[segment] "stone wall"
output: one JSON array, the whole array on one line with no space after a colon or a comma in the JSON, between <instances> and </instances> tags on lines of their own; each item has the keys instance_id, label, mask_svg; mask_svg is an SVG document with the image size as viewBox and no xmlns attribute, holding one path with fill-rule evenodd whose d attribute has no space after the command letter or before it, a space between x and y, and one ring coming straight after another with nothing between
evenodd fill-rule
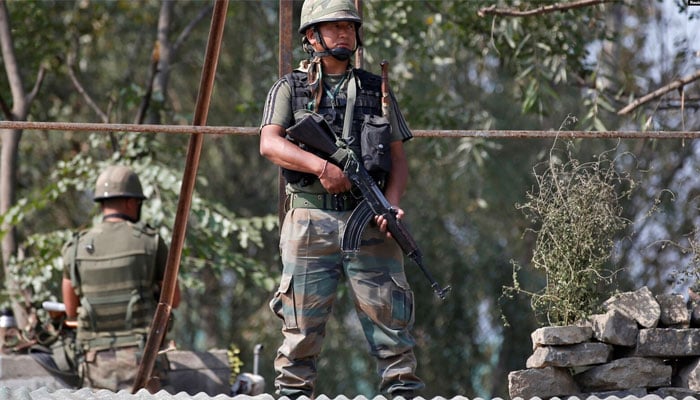
<instances>
[{"instance_id":1,"label":"stone wall","mask_svg":"<svg viewBox=\"0 0 700 400\"><path fill-rule=\"evenodd\" d=\"M654 296L648 288L644 287L636 291L615 295L603 303L605 314L592 315L587 322L572 326L539 328L531 334L533 351L526 363L526 369L511 372L508 377L510 398L527 398L538 397L544 399L552 397L573 396L623 397L628 395L640 397L650 394L665 397L681 398L700 395L700 308L680 295L662 295Z\"/></svg>"}]
</instances>

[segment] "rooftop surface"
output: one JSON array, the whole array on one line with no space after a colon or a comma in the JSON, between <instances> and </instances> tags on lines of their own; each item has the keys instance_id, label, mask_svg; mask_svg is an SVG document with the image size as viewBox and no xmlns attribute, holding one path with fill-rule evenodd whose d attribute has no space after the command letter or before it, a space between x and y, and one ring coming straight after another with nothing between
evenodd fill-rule
<instances>
[{"instance_id":1,"label":"rooftop surface","mask_svg":"<svg viewBox=\"0 0 700 400\"><path fill-rule=\"evenodd\" d=\"M222 400L290 400L286 397L277 397L270 394L263 394L254 396L246 395L227 396L222 394L211 396L205 393L199 393L194 395L183 392L173 394L163 391L152 394L143 389L134 394L124 390L117 392L106 390L96 390L85 388L77 390L67 389L52 390L45 388L41 388L33 390L26 388L11 389L0 385L0 400L26 400L45 399L68 400L74 399L79 400L91 399L108 400L112 399L127 400L164 400L168 399L181 400L193 399L198 400L207 400L211 399ZM319 394L314 400L371 400L363 396L350 397L342 396L331 397ZM469 400L465 397L458 396L448 399L441 397L435 397L434 400ZM390 400L383 396L375 396L372 400ZM307 397L303 396L298 400L311 400ZM428 400L418 396L415 400ZM653 400L662 399L657 396L653 396Z\"/></svg>"},{"instance_id":2,"label":"rooftop surface","mask_svg":"<svg viewBox=\"0 0 700 400\"><path fill-rule=\"evenodd\" d=\"M165 391L152 394L143 389L134 394L127 391L114 392L106 390L93 390L85 388L77 390L66 389L52 390L45 388L32 390L25 388L11 389L0 385L0 400L42 400L46 399L65 400L84 400L88 399L107 400L115 399L124 400L168 400L172 399L177 400L207 400L211 399L220 400L288 400L288 397L276 397L270 394L263 394L254 396L244 395L229 396L223 395L210 396L204 393L193 395L183 392L176 394L171 394ZM605 399L610 400L671 400L676 398L670 397L663 397L656 395L647 395L642 397L630 396L619 397L615 396L608 396L604 397L592 396L587 397L567 396L561 400L599 400ZM371 398L360 396L350 398L342 395L334 397L319 395L313 400L390 400L383 396L378 396ZM462 395L449 398L435 397L428 399L419 396L414 400L470 400ZM696 399L695 397L687 396L681 400ZM299 400L311 400L303 395ZM482 398L476 397L471 400L487 400ZM490 400L504 400L499 397ZM556 397L549 400L560 400L561 399ZM518 398L512 400L524 400Z\"/></svg>"}]
</instances>

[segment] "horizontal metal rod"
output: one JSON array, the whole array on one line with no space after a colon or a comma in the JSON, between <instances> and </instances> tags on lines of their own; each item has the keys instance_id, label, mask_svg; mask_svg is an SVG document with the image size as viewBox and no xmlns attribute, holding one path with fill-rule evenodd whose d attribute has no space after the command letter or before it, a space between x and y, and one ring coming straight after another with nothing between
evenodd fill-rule
<instances>
[{"instance_id":1,"label":"horizontal metal rod","mask_svg":"<svg viewBox=\"0 0 700 400\"><path fill-rule=\"evenodd\" d=\"M226 135L257 135L260 128L254 127L203 126L182 125L129 124L97 123L42 122L20 121L0 121L0 129L44 130L67 131L122 132L158 133L179 134L203 134Z\"/></svg>"},{"instance_id":2,"label":"horizontal metal rod","mask_svg":"<svg viewBox=\"0 0 700 400\"><path fill-rule=\"evenodd\" d=\"M700 138L700 131L549 131L527 130L411 130L415 137L423 137L462 138L460 137L493 139L501 138L512 139L558 138L610 139L693 139Z\"/></svg>"},{"instance_id":3,"label":"horizontal metal rod","mask_svg":"<svg viewBox=\"0 0 700 400\"><path fill-rule=\"evenodd\" d=\"M700 138L700 131L549 131L527 130L412 130L415 137L472 138L494 139L499 138L517 139L524 138L555 138L622 139L695 139ZM258 135L259 127L203 126L178 125L128 124L94 123L44 122L18 121L0 121L0 129L45 130L66 131L127 132L185 134L240 135Z\"/></svg>"}]
</instances>

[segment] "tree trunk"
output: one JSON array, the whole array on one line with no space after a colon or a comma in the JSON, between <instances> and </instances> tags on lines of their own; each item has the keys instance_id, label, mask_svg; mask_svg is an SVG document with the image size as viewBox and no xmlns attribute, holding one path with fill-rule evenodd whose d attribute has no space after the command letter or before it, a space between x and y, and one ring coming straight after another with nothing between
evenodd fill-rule
<instances>
[{"instance_id":1,"label":"tree trunk","mask_svg":"<svg viewBox=\"0 0 700 400\"><path fill-rule=\"evenodd\" d=\"M157 40L159 51L159 56L157 60L157 74L155 74L152 88L154 94L159 94L156 98L162 99L160 104L156 107L153 107L154 112L149 113L149 123L154 124L158 124L162 123L160 110L162 110L166 101L167 89L171 64L171 56L173 52L172 44L169 38L174 0L164 0L161 7L158 25Z\"/></svg>"},{"instance_id":2,"label":"tree trunk","mask_svg":"<svg viewBox=\"0 0 700 400\"><path fill-rule=\"evenodd\" d=\"M6 117L15 120L25 120L29 107L29 100L25 92L18 64L15 56L10 27L9 15L5 0L0 0L0 42L3 60L12 96L12 104L11 115ZM18 149L22 134L22 130L0 130L1 148L0 155L0 214L4 214L14 205L17 181ZM0 230L5 233L2 239L2 257L5 287L12 296L13 309L18 326L23 327L27 321L27 309L17 301L22 297L18 286L12 274L8 271L10 258L17 253L16 229L4 223Z\"/></svg>"}]
</instances>

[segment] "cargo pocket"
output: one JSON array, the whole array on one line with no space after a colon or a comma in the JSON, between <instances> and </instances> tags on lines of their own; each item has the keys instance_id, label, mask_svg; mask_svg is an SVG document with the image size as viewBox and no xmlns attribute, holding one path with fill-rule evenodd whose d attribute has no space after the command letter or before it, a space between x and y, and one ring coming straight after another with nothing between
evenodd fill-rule
<instances>
[{"instance_id":1,"label":"cargo pocket","mask_svg":"<svg viewBox=\"0 0 700 400\"><path fill-rule=\"evenodd\" d=\"M414 306L413 293L406 280L405 275L401 274L392 274L391 278L395 285L391 291L391 329L404 329L412 325L414 318Z\"/></svg>"},{"instance_id":2,"label":"cargo pocket","mask_svg":"<svg viewBox=\"0 0 700 400\"><path fill-rule=\"evenodd\" d=\"M280 284L279 288L270 302L270 309L283 321L285 329L297 329L298 327L296 315L296 311L294 301L294 295L292 281L292 276L283 275Z\"/></svg>"}]
</instances>

